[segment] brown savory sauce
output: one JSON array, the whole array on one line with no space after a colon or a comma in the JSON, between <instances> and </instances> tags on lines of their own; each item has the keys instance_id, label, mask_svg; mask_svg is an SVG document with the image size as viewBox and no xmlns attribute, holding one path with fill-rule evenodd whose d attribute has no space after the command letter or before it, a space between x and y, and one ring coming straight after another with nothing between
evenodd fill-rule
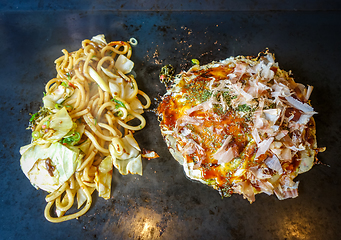
<instances>
[{"instance_id":1,"label":"brown savory sauce","mask_svg":"<svg viewBox=\"0 0 341 240\"><path fill-rule=\"evenodd\" d=\"M45 161L45 166L50 176L53 177L54 175L53 173L55 169L55 166L52 165L52 160L50 158L46 158Z\"/></svg>"}]
</instances>

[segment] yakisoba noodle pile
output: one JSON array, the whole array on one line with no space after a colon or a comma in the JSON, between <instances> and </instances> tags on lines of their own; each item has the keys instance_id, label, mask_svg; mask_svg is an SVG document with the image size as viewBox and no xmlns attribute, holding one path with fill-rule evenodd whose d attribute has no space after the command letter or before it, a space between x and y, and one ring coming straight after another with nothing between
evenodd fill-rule
<instances>
[{"instance_id":1,"label":"yakisoba noodle pile","mask_svg":"<svg viewBox=\"0 0 341 240\"><path fill-rule=\"evenodd\" d=\"M132 52L131 45L138 43L134 38L127 42L119 41L107 43L103 35L98 35L89 40L83 40L80 50L69 53L66 49L62 50L64 55L55 60L57 75L46 84L43 100L44 105L30 120L30 127L33 131L31 144L24 146L20 149L22 170L34 186L49 192L46 197L47 205L45 209L45 216L48 221L55 222L60 222L76 218L87 212L92 203L91 193L96 189L100 197L110 199L113 165L117 168L121 174L142 174L142 168L141 151L133 136L133 132L144 128L146 122L142 114L150 104L150 99L145 93L139 90L132 72L134 64L130 59ZM65 213L73 206L76 201L78 210L71 209L69 214ZM138 99L137 95L141 95L142 102Z\"/></svg>"}]
</instances>

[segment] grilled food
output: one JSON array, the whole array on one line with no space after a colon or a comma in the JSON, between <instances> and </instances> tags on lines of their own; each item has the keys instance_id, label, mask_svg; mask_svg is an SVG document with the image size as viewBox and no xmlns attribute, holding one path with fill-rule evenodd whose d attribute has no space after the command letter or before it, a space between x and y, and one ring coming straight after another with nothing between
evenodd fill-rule
<instances>
[{"instance_id":1,"label":"grilled food","mask_svg":"<svg viewBox=\"0 0 341 240\"><path fill-rule=\"evenodd\" d=\"M190 179L197 180L214 188L223 196L227 197L234 193L242 194L251 203L255 201L255 194L264 192L269 195L274 193L279 199L294 198L298 196L298 183L293 180L299 174L308 171L315 164L315 156L318 151L316 139L315 123L312 116L316 113L308 101L313 87L296 83L290 73L281 69L274 59L274 55L268 52L258 54L257 58L238 56L201 66L197 64L186 72L182 72L175 77L159 105L157 111L159 115L161 132L173 156L183 167L186 174Z\"/></svg>"}]
</instances>

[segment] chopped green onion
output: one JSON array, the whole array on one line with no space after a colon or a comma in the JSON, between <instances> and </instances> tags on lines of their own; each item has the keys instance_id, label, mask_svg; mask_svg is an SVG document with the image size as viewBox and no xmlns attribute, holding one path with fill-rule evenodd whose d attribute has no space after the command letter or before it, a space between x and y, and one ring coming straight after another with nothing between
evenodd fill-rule
<instances>
[{"instance_id":1,"label":"chopped green onion","mask_svg":"<svg viewBox=\"0 0 341 240\"><path fill-rule=\"evenodd\" d=\"M66 88L70 86L65 82L64 81L60 84Z\"/></svg>"},{"instance_id":2,"label":"chopped green onion","mask_svg":"<svg viewBox=\"0 0 341 240\"><path fill-rule=\"evenodd\" d=\"M68 105L64 106L68 109L66 110L73 110L74 107L70 105Z\"/></svg>"},{"instance_id":3,"label":"chopped green onion","mask_svg":"<svg viewBox=\"0 0 341 240\"><path fill-rule=\"evenodd\" d=\"M118 107L122 107L126 108L123 102L118 100L114 98L110 100L116 103L116 109L120 108Z\"/></svg>"},{"instance_id":4,"label":"chopped green onion","mask_svg":"<svg viewBox=\"0 0 341 240\"><path fill-rule=\"evenodd\" d=\"M59 110L63 108L63 105L56 103L55 106L56 109Z\"/></svg>"},{"instance_id":5,"label":"chopped green onion","mask_svg":"<svg viewBox=\"0 0 341 240\"><path fill-rule=\"evenodd\" d=\"M78 142L80 140L81 136L79 132L75 132L73 137L74 141Z\"/></svg>"},{"instance_id":6,"label":"chopped green onion","mask_svg":"<svg viewBox=\"0 0 341 240\"><path fill-rule=\"evenodd\" d=\"M114 113L114 116L118 117L122 117L123 115L124 114L120 111L118 111Z\"/></svg>"},{"instance_id":7,"label":"chopped green onion","mask_svg":"<svg viewBox=\"0 0 341 240\"><path fill-rule=\"evenodd\" d=\"M29 121L29 128L30 128L34 129L35 127L39 122L41 120L45 117L51 114L51 112L46 108L44 107L42 108L37 112L33 114L29 114L31 115L31 117Z\"/></svg>"},{"instance_id":8,"label":"chopped green onion","mask_svg":"<svg viewBox=\"0 0 341 240\"><path fill-rule=\"evenodd\" d=\"M64 145L68 144L71 145L72 141L73 140L69 137L70 138L65 138L61 140L61 143Z\"/></svg>"},{"instance_id":9,"label":"chopped green onion","mask_svg":"<svg viewBox=\"0 0 341 240\"><path fill-rule=\"evenodd\" d=\"M76 132L72 133L72 135L68 137L62 139L60 142L61 143L65 145L65 144L74 145L81 139L81 135L80 133L75 131Z\"/></svg>"},{"instance_id":10,"label":"chopped green onion","mask_svg":"<svg viewBox=\"0 0 341 240\"><path fill-rule=\"evenodd\" d=\"M29 121L31 122L35 119L38 114L38 112L34 114L33 114Z\"/></svg>"},{"instance_id":11,"label":"chopped green onion","mask_svg":"<svg viewBox=\"0 0 341 240\"><path fill-rule=\"evenodd\" d=\"M201 64L200 63L198 59L192 59L192 64L197 65Z\"/></svg>"},{"instance_id":12,"label":"chopped green onion","mask_svg":"<svg viewBox=\"0 0 341 240\"><path fill-rule=\"evenodd\" d=\"M237 111L240 111L247 112L251 111L251 107L246 104L241 104L243 105L239 105L237 109Z\"/></svg>"},{"instance_id":13,"label":"chopped green onion","mask_svg":"<svg viewBox=\"0 0 341 240\"><path fill-rule=\"evenodd\" d=\"M70 79L71 81L71 77L69 73L66 73L66 75L69 81Z\"/></svg>"},{"instance_id":14,"label":"chopped green onion","mask_svg":"<svg viewBox=\"0 0 341 240\"><path fill-rule=\"evenodd\" d=\"M40 131L33 131L32 134L33 139L37 139L41 137L42 135Z\"/></svg>"},{"instance_id":15,"label":"chopped green onion","mask_svg":"<svg viewBox=\"0 0 341 240\"><path fill-rule=\"evenodd\" d=\"M130 38L129 42L132 46L136 46L138 43L137 39L135 38Z\"/></svg>"}]
</instances>

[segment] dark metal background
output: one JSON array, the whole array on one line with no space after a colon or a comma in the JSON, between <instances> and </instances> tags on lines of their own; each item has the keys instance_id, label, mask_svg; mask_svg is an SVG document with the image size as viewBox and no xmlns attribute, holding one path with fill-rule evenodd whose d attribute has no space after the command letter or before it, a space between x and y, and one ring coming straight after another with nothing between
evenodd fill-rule
<instances>
[{"instance_id":1,"label":"dark metal background","mask_svg":"<svg viewBox=\"0 0 341 240\"><path fill-rule=\"evenodd\" d=\"M1 110L0 145L0 239L341 239L340 169L341 104L340 53L341 26L340 3L331 1L282 1L280 5L269 1L247 1L233 5L233 1L192 1L185 3L177 0L171 1L135 1L86 1L81 6L74 1L18 1L0 3L0 106ZM82 40L103 33L110 40L127 40L131 37L138 38L139 44L132 50L139 87L153 99L166 91L158 79L159 69L165 64L172 63L179 72L188 68L192 58L198 58L202 64L236 55L255 55L267 47L275 53L281 68L293 71L296 81L315 86L310 102L318 113L316 117L318 146L327 146L327 152L319 154L319 158L325 165L317 165L310 171L298 177L300 181L298 198L280 201L274 196L256 195L256 202L251 205L238 194L223 200L215 190L186 178L181 167L170 155L160 133L156 116L152 113L146 113L147 127L135 135L141 147L156 151L161 157L150 161L144 160L144 176L122 176L114 170L112 197L109 201L94 197L95 202L87 214L75 220L57 224L50 223L43 217L45 192L35 190L21 171L19 147L30 142L30 131L25 130L31 113L38 110L43 96L44 86L56 74L53 61L62 54L60 49L71 51L79 49Z\"/></svg>"}]
</instances>

